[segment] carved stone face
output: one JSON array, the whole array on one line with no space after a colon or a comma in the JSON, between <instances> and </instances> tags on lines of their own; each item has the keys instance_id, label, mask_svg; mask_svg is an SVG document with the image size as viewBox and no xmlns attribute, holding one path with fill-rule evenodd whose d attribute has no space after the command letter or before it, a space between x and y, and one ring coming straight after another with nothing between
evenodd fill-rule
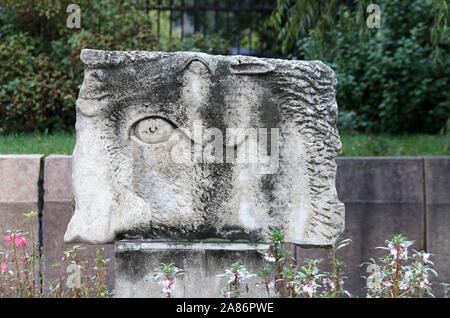
<instances>
[{"instance_id":1,"label":"carved stone face","mask_svg":"<svg viewBox=\"0 0 450 318\"><path fill-rule=\"evenodd\" d=\"M77 141L73 156L73 184L75 200L75 212L65 235L65 242L107 243L118 239L136 237L152 239L173 240L220 238L256 241L262 239L270 228L277 228L286 234L287 241L307 245L329 245L343 230L344 210L336 195L334 158L341 147L336 128L335 77L331 70L320 62L302 62L235 56L213 56L199 53L115 52L83 50L81 58L85 65L85 77L77 103Z\"/></svg>"}]
</instances>

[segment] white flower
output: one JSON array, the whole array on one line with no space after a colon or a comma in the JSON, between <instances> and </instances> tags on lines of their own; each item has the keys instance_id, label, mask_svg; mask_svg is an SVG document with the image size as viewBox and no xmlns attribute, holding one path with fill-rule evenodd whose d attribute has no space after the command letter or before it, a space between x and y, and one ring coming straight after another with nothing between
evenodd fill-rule
<instances>
[{"instance_id":1,"label":"white flower","mask_svg":"<svg viewBox=\"0 0 450 318\"><path fill-rule=\"evenodd\" d=\"M405 272L404 278L405 280L409 280L413 275L413 271L409 270Z\"/></svg>"},{"instance_id":2,"label":"white flower","mask_svg":"<svg viewBox=\"0 0 450 318\"><path fill-rule=\"evenodd\" d=\"M400 259L408 260L406 259L408 259L407 252L407 248L401 248L401 252L399 258Z\"/></svg>"},{"instance_id":3,"label":"white flower","mask_svg":"<svg viewBox=\"0 0 450 318\"><path fill-rule=\"evenodd\" d=\"M388 246L390 249L390 254L394 257L398 256L397 255L397 249L394 245L390 244Z\"/></svg>"},{"instance_id":4,"label":"white flower","mask_svg":"<svg viewBox=\"0 0 450 318\"><path fill-rule=\"evenodd\" d=\"M231 298L231 293L232 292L228 291L225 293L225 297L227 298Z\"/></svg>"},{"instance_id":5,"label":"white flower","mask_svg":"<svg viewBox=\"0 0 450 318\"><path fill-rule=\"evenodd\" d=\"M420 288L422 288L427 287L425 286L429 284L429 283L428 279L426 277L422 277L420 282L419 284Z\"/></svg>"},{"instance_id":6,"label":"white flower","mask_svg":"<svg viewBox=\"0 0 450 318\"><path fill-rule=\"evenodd\" d=\"M264 259L269 262L271 262L271 263L276 261L275 257L271 254L270 253L266 253Z\"/></svg>"},{"instance_id":7,"label":"white flower","mask_svg":"<svg viewBox=\"0 0 450 318\"><path fill-rule=\"evenodd\" d=\"M401 290L405 290L408 289L409 285L408 282L402 281L401 283L400 281L399 287Z\"/></svg>"},{"instance_id":8,"label":"white flower","mask_svg":"<svg viewBox=\"0 0 450 318\"><path fill-rule=\"evenodd\" d=\"M333 290L336 288L336 284L333 282L335 281L333 281L328 278L324 278L322 281L324 285L329 285L332 291Z\"/></svg>"},{"instance_id":9,"label":"white flower","mask_svg":"<svg viewBox=\"0 0 450 318\"><path fill-rule=\"evenodd\" d=\"M164 288L169 286L170 284L170 282L168 278L167 277L163 277L158 283L158 285L162 286Z\"/></svg>"},{"instance_id":10,"label":"white flower","mask_svg":"<svg viewBox=\"0 0 450 318\"><path fill-rule=\"evenodd\" d=\"M162 287L162 292L167 294L173 292L175 288L176 279L175 277L171 278L163 277L158 283L158 285Z\"/></svg>"},{"instance_id":11,"label":"white flower","mask_svg":"<svg viewBox=\"0 0 450 318\"><path fill-rule=\"evenodd\" d=\"M270 281L268 284L268 289L273 289L274 287L274 282Z\"/></svg>"},{"instance_id":12,"label":"white flower","mask_svg":"<svg viewBox=\"0 0 450 318\"><path fill-rule=\"evenodd\" d=\"M423 260L424 261L422 262L427 263L429 258L431 254L425 252L422 254Z\"/></svg>"},{"instance_id":13,"label":"white flower","mask_svg":"<svg viewBox=\"0 0 450 318\"><path fill-rule=\"evenodd\" d=\"M308 283L309 284L303 286L303 291L309 295L309 297L312 297L313 293L315 292L316 286L315 282L312 282Z\"/></svg>"}]
</instances>

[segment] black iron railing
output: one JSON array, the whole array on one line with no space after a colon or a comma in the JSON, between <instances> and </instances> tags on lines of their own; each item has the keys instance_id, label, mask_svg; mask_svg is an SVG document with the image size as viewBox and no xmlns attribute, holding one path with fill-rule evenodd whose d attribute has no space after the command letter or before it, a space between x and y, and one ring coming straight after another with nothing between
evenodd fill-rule
<instances>
[{"instance_id":1,"label":"black iron railing","mask_svg":"<svg viewBox=\"0 0 450 318\"><path fill-rule=\"evenodd\" d=\"M216 35L229 41L233 54L239 54L259 56L276 56L276 32L270 27L268 22L272 12L276 6L276 0L145 0L145 11L156 14L155 24L159 36L163 31L170 38L175 37L186 38L197 32L205 35Z\"/></svg>"}]
</instances>

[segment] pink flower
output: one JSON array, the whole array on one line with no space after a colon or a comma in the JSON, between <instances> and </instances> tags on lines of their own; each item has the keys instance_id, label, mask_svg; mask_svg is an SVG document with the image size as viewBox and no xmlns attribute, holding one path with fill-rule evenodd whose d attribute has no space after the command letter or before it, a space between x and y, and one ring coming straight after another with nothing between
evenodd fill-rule
<instances>
[{"instance_id":1,"label":"pink flower","mask_svg":"<svg viewBox=\"0 0 450 318\"><path fill-rule=\"evenodd\" d=\"M322 281L323 284L325 285L329 285L332 291L333 290L336 288L336 284L332 280L328 278L324 278Z\"/></svg>"},{"instance_id":2,"label":"pink flower","mask_svg":"<svg viewBox=\"0 0 450 318\"><path fill-rule=\"evenodd\" d=\"M26 254L21 258L21 262L24 263L25 263L25 262L28 258L28 253L24 253Z\"/></svg>"},{"instance_id":3,"label":"pink flower","mask_svg":"<svg viewBox=\"0 0 450 318\"><path fill-rule=\"evenodd\" d=\"M424 288L428 283L429 285L429 282L427 278L426 277L422 277L420 282L419 284L420 288Z\"/></svg>"},{"instance_id":4,"label":"pink flower","mask_svg":"<svg viewBox=\"0 0 450 318\"><path fill-rule=\"evenodd\" d=\"M270 253L266 253L264 259L269 262L274 262L276 261L275 257L271 254Z\"/></svg>"},{"instance_id":5,"label":"pink flower","mask_svg":"<svg viewBox=\"0 0 450 318\"><path fill-rule=\"evenodd\" d=\"M7 265L4 263L0 265L2 266L0 267L2 272L5 272L7 269Z\"/></svg>"},{"instance_id":6,"label":"pink flower","mask_svg":"<svg viewBox=\"0 0 450 318\"><path fill-rule=\"evenodd\" d=\"M273 289L274 287L274 282L270 281L268 284L268 289Z\"/></svg>"},{"instance_id":7,"label":"pink flower","mask_svg":"<svg viewBox=\"0 0 450 318\"><path fill-rule=\"evenodd\" d=\"M232 292L228 291L225 293L225 297L227 298L231 298L231 293Z\"/></svg>"},{"instance_id":8,"label":"pink flower","mask_svg":"<svg viewBox=\"0 0 450 318\"><path fill-rule=\"evenodd\" d=\"M12 240L10 236L6 235L5 237L5 241L9 243L10 241L11 243L11 239Z\"/></svg>"},{"instance_id":9,"label":"pink flower","mask_svg":"<svg viewBox=\"0 0 450 318\"><path fill-rule=\"evenodd\" d=\"M5 259L8 260L9 256L9 254L5 254Z\"/></svg>"},{"instance_id":10,"label":"pink flower","mask_svg":"<svg viewBox=\"0 0 450 318\"><path fill-rule=\"evenodd\" d=\"M14 237L15 243L17 248L18 247L22 246L26 245L27 241L26 243L26 238L24 237L20 237L20 234L15 234Z\"/></svg>"},{"instance_id":11,"label":"pink flower","mask_svg":"<svg viewBox=\"0 0 450 318\"><path fill-rule=\"evenodd\" d=\"M303 286L303 291L308 294L309 297L313 297L312 296L315 290L315 286L314 282L312 282L308 283L309 284Z\"/></svg>"},{"instance_id":12,"label":"pink flower","mask_svg":"<svg viewBox=\"0 0 450 318\"><path fill-rule=\"evenodd\" d=\"M173 278L163 277L158 283L162 288L163 293L172 293L175 288L176 279L174 276Z\"/></svg>"},{"instance_id":13,"label":"pink flower","mask_svg":"<svg viewBox=\"0 0 450 318\"><path fill-rule=\"evenodd\" d=\"M238 280L239 282L243 280L243 274L241 272L237 272L235 275L235 276Z\"/></svg>"},{"instance_id":14,"label":"pink flower","mask_svg":"<svg viewBox=\"0 0 450 318\"><path fill-rule=\"evenodd\" d=\"M158 285L162 286L163 288L168 287L170 283L167 277L163 277L158 283Z\"/></svg>"}]
</instances>

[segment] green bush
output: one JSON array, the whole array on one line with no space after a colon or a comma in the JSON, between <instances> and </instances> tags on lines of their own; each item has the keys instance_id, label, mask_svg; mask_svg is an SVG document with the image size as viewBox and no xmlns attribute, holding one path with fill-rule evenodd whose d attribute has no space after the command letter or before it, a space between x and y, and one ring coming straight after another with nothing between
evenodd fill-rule
<instances>
[{"instance_id":1,"label":"green bush","mask_svg":"<svg viewBox=\"0 0 450 318\"><path fill-rule=\"evenodd\" d=\"M0 126L2 131L18 131L56 129L64 129L68 123L74 121L73 109L75 92L73 86L73 74L59 61L45 53L35 54L36 40L23 32L7 37L0 45L0 75L1 91Z\"/></svg>"},{"instance_id":2,"label":"green bush","mask_svg":"<svg viewBox=\"0 0 450 318\"><path fill-rule=\"evenodd\" d=\"M198 34L184 40L171 39L162 35L158 36L150 23L155 17L138 6L142 1L128 1L110 0L99 2L81 0L77 2L82 11L81 22L82 30L68 29L65 23L68 14L65 9L72 1L65 0L61 1L41 0L31 2L27 0L0 0L0 133L31 131L53 131L73 129L75 118L75 102L83 77L83 69L78 57L83 48L114 50L200 51L215 54L229 54L229 43L217 37L208 37Z\"/></svg>"},{"instance_id":3,"label":"green bush","mask_svg":"<svg viewBox=\"0 0 450 318\"><path fill-rule=\"evenodd\" d=\"M337 100L341 111L351 114L352 125L351 130L381 133L394 133L417 132L435 133L444 127L450 116L450 97L449 93L450 81L450 34L447 28L437 47L440 53L440 62L436 61L431 39L434 15L431 1L416 0L412 1L392 0L379 2L381 9L381 28L371 30L356 22L360 11L350 12L346 7L341 7L335 28L330 31L332 40L324 51L317 47L316 34L311 31L308 36L297 41L295 49L291 54L292 58L303 57L307 59L322 58L334 69L338 77ZM344 122L338 124L341 128L348 129L349 117L344 115Z\"/></svg>"}]
</instances>

